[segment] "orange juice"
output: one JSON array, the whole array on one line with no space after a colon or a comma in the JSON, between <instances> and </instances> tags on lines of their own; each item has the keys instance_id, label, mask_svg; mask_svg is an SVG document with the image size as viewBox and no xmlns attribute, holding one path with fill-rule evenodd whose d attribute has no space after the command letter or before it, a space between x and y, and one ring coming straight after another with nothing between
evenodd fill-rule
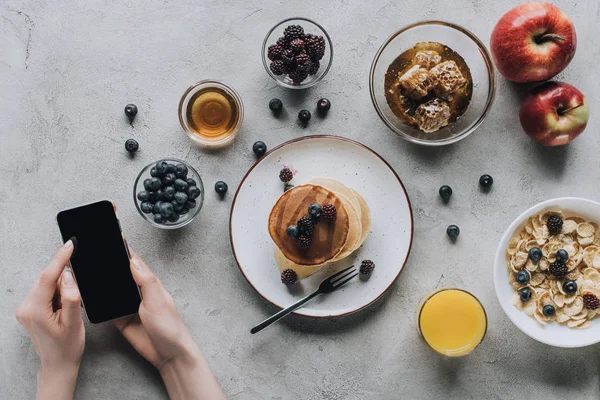
<instances>
[{"instance_id":1,"label":"orange juice","mask_svg":"<svg viewBox=\"0 0 600 400\"><path fill-rule=\"evenodd\" d=\"M418 324L419 332L428 345L437 352L449 356L463 356L470 353L484 338L487 328L487 320L485 311L482 305L474 296L467 292L459 289L442 289L422 300L418 316Z\"/></svg>"}]
</instances>

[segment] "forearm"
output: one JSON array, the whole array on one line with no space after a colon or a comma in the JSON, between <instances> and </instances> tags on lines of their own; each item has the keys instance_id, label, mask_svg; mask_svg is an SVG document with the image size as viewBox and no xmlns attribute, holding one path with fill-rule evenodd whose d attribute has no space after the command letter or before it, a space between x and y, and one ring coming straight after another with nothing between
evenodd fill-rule
<instances>
[{"instance_id":1,"label":"forearm","mask_svg":"<svg viewBox=\"0 0 600 400\"><path fill-rule=\"evenodd\" d=\"M73 399L73 395L78 373L78 366L74 366L67 368L46 367L42 366L39 370L37 376L37 391L36 400L69 400Z\"/></svg>"},{"instance_id":2,"label":"forearm","mask_svg":"<svg viewBox=\"0 0 600 400\"><path fill-rule=\"evenodd\" d=\"M171 399L174 400L187 399L202 400L216 400L225 398L219 386L206 361L197 348L187 356L169 362L162 366L160 370L161 376Z\"/></svg>"}]
</instances>

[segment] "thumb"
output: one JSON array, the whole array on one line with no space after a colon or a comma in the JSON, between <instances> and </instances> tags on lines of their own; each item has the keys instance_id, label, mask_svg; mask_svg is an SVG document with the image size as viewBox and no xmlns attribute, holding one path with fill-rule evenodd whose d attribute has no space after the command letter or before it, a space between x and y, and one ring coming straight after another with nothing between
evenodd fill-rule
<instances>
[{"instance_id":1,"label":"thumb","mask_svg":"<svg viewBox=\"0 0 600 400\"><path fill-rule=\"evenodd\" d=\"M141 290L144 303L146 304L159 302L163 296L163 290L162 285L158 279L146 265L143 260L132 251L131 254L132 256L130 265L133 278Z\"/></svg>"},{"instance_id":2,"label":"thumb","mask_svg":"<svg viewBox=\"0 0 600 400\"><path fill-rule=\"evenodd\" d=\"M62 306L60 320L67 326L74 326L81 322L81 296L71 271L66 269L62 274L60 289L60 295Z\"/></svg>"}]
</instances>

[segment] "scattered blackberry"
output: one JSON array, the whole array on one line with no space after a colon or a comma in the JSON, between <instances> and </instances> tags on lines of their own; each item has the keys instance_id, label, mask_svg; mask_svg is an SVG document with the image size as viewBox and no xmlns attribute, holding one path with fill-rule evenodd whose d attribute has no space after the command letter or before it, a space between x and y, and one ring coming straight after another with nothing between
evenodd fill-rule
<instances>
[{"instance_id":1,"label":"scattered blackberry","mask_svg":"<svg viewBox=\"0 0 600 400\"><path fill-rule=\"evenodd\" d=\"M568 270L566 264L558 262L551 263L549 267L549 271L552 275L558 279L561 279L565 277L568 272Z\"/></svg>"},{"instance_id":2,"label":"scattered blackberry","mask_svg":"<svg viewBox=\"0 0 600 400\"><path fill-rule=\"evenodd\" d=\"M282 75L284 72L284 62L280 60L274 60L270 65L270 70L276 75Z\"/></svg>"},{"instance_id":3,"label":"scattered blackberry","mask_svg":"<svg viewBox=\"0 0 600 400\"><path fill-rule=\"evenodd\" d=\"M302 235L301 234L297 241L297 246L301 249L305 250L309 248L312 241L310 236Z\"/></svg>"},{"instance_id":4,"label":"scattered blackberry","mask_svg":"<svg viewBox=\"0 0 600 400\"><path fill-rule=\"evenodd\" d=\"M310 57L305 53L301 53L296 56L296 61L297 69L301 71L306 71L307 73L312 65L312 61Z\"/></svg>"},{"instance_id":5,"label":"scattered blackberry","mask_svg":"<svg viewBox=\"0 0 600 400\"><path fill-rule=\"evenodd\" d=\"M309 75L315 75L318 71L320 67L320 62L316 60L313 60L310 67L308 71Z\"/></svg>"},{"instance_id":6,"label":"scattered blackberry","mask_svg":"<svg viewBox=\"0 0 600 400\"><path fill-rule=\"evenodd\" d=\"M375 264L370 260L363 260L360 267L359 271L361 275L367 276L371 275L375 267Z\"/></svg>"},{"instance_id":7,"label":"scattered blackberry","mask_svg":"<svg viewBox=\"0 0 600 400\"><path fill-rule=\"evenodd\" d=\"M305 44L304 40L303 40L299 38L293 40L289 43L289 47L293 52L298 53L299 53L304 49L305 45Z\"/></svg>"},{"instance_id":8,"label":"scattered blackberry","mask_svg":"<svg viewBox=\"0 0 600 400\"><path fill-rule=\"evenodd\" d=\"M318 61L322 59L325 53L325 39L321 36L311 36L305 40L305 48L310 57L315 60Z\"/></svg>"},{"instance_id":9,"label":"scattered blackberry","mask_svg":"<svg viewBox=\"0 0 600 400\"><path fill-rule=\"evenodd\" d=\"M268 58L273 61L278 60L280 60L282 55L285 50L284 46L278 45L279 44L275 44L268 47Z\"/></svg>"},{"instance_id":10,"label":"scattered blackberry","mask_svg":"<svg viewBox=\"0 0 600 400\"><path fill-rule=\"evenodd\" d=\"M287 286L293 285L297 282L298 278L297 274L294 270L290 269L285 269L281 274L281 282Z\"/></svg>"},{"instance_id":11,"label":"scattered blackberry","mask_svg":"<svg viewBox=\"0 0 600 400\"><path fill-rule=\"evenodd\" d=\"M285 183L290 182L293 178L293 173L289 168L285 167L280 172L279 177L281 181Z\"/></svg>"},{"instance_id":12,"label":"scattered blackberry","mask_svg":"<svg viewBox=\"0 0 600 400\"><path fill-rule=\"evenodd\" d=\"M284 31L284 38L289 42L290 42L294 39L301 38L304 34L304 29L299 25L289 25Z\"/></svg>"},{"instance_id":13,"label":"scattered blackberry","mask_svg":"<svg viewBox=\"0 0 600 400\"><path fill-rule=\"evenodd\" d=\"M583 299L584 307L590 310L595 310L599 308L600 306L600 301L597 296L591 293L587 292L583 295Z\"/></svg>"},{"instance_id":14,"label":"scattered blackberry","mask_svg":"<svg viewBox=\"0 0 600 400\"><path fill-rule=\"evenodd\" d=\"M285 37L281 37L277 40L276 44L285 48L288 46L288 42Z\"/></svg>"},{"instance_id":15,"label":"scattered blackberry","mask_svg":"<svg viewBox=\"0 0 600 400\"><path fill-rule=\"evenodd\" d=\"M557 215L552 215L548 217L547 224L548 229L551 234L557 234L561 232L562 231L563 221L561 217Z\"/></svg>"},{"instance_id":16,"label":"scattered blackberry","mask_svg":"<svg viewBox=\"0 0 600 400\"><path fill-rule=\"evenodd\" d=\"M322 212L321 214L324 219L331 221L335 220L337 213L336 207L334 205L330 204L325 204L322 208Z\"/></svg>"},{"instance_id":17,"label":"scattered blackberry","mask_svg":"<svg viewBox=\"0 0 600 400\"><path fill-rule=\"evenodd\" d=\"M290 79L293 81L293 84L298 85L308 77L308 71L303 71L296 69L288 74Z\"/></svg>"},{"instance_id":18,"label":"scattered blackberry","mask_svg":"<svg viewBox=\"0 0 600 400\"><path fill-rule=\"evenodd\" d=\"M297 225L301 232L302 233L307 236L311 236L313 234L314 230L314 223L311 217L307 215L304 216L298 220Z\"/></svg>"},{"instance_id":19,"label":"scattered blackberry","mask_svg":"<svg viewBox=\"0 0 600 400\"><path fill-rule=\"evenodd\" d=\"M281 56L281 60L285 63L287 64L291 64L295 65L295 56L293 52L291 50L287 49L285 50L284 50Z\"/></svg>"}]
</instances>

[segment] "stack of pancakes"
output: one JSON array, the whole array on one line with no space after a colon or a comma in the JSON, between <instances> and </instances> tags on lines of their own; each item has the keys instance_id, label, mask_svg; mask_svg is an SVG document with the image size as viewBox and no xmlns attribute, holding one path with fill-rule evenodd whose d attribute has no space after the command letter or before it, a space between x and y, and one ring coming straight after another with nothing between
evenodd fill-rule
<instances>
[{"instance_id":1,"label":"stack of pancakes","mask_svg":"<svg viewBox=\"0 0 600 400\"><path fill-rule=\"evenodd\" d=\"M307 184L297 186L287 191L278 199L271 212L269 219L269 233L275 244L275 259L280 270L291 269L297 273L299 279L304 278L319 270L324 265L329 262L335 262L347 257L362 245L370 230L370 211L363 197L354 190L339 182L328 178L314 178ZM315 226L310 247L306 250L300 249L297 245L297 240L287 236L287 227L296 224L301 217L308 214L308 206L315 203L320 205L331 204L336 206L337 214L335 221L320 220Z\"/></svg>"}]
</instances>

